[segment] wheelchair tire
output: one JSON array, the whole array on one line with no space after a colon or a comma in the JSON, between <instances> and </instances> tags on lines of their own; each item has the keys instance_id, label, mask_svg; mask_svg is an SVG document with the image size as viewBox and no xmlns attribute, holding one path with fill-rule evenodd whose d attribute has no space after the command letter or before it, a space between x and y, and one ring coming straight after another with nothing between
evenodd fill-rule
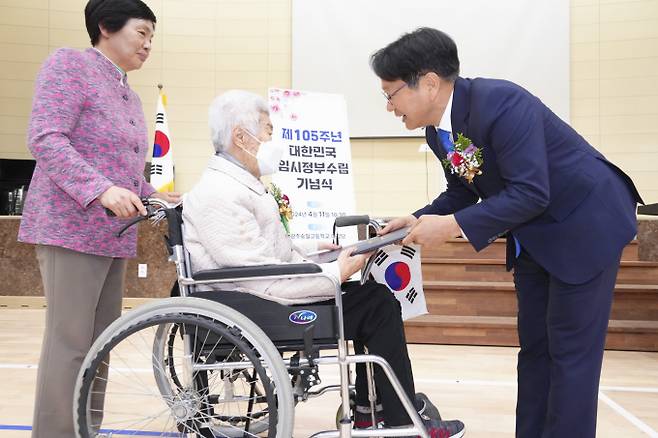
<instances>
[{"instance_id":1,"label":"wheelchair tire","mask_svg":"<svg viewBox=\"0 0 658 438\"><path fill-rule=\"evenodd\" d=\"M222 421L229 422L230 426L215 425L212 429L222 436L242 436L241 431L245 430L252 434L257 434L268 430L269 424L269 416L272 409L265 402L270 385L265 385L257 376L255 372L250 375L247 370L243 369L230 373L225 384L231 387L231 393L235 393L235 388L249 388L252 398L256 401L249 411L249 415L240 416L234 415L228 416L219 416ZM177 369L176 362L176 344L182 336L180 332L184 324L163 324L158 327L153 346L153 370L160 393L166 399L171 398L174 392L185 390L179 375L185 370ZM236 427L240 429L236 435ZM166 366L157 366L162 363Z\"/></svg>"},{"instance_id":2,"label":"wheelchair tire","mask_svg":"<svg viewBox=\"0 0 658 438\"><path fill-rule=\"evenodd\" d=\"M292 437L294 414L292 390L287 371L275 346L254 323L234 310L214 302L192 298L171 298L154 302L134 310L115 321L96 341L83 362L76 384L73 409L77 438L97 437L98 432L164 436L225 437L252 436L267 430L267 437ZM174 356L166 352L172 326L185 335L175 357L179 357L173 377L168 363Z\"/></svg>"}]
</instances>

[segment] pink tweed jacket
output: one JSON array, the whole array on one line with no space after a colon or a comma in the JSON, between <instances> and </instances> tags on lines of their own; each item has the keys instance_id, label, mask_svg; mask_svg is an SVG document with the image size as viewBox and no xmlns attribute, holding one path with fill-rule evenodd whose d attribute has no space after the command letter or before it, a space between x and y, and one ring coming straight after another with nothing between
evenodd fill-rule
<instances>
[{"instance_id":1,"label":"pink tweed jacket","mask_svg":"<svg viewBox=\"0 0 658 438\"><path fill-rule=\"evenodd\" d=\"M140 196L148 196L156 190L142 177L148 145L147 131L140 99L112 63L100 53L91 48L82 52L67 48L57 50L46 60L37 77L28 135L28 146L37 162L27 196L18 237L21 242L58 246L89 254L123 258L136 256L136 227L119 239L113 235L124 221L107 215L97 197L113 185L129 189Z\"/></svg>"}]
</instances>

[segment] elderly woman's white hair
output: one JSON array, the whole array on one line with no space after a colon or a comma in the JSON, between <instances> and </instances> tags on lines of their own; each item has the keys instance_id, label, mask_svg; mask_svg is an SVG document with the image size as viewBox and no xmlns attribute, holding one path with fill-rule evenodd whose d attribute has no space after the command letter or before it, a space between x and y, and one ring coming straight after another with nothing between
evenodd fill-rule
<instances>
[{"instance_id":1,"label":"elderly woman's white hair","mask_svg":"<svg viewBox=\"0 0 658 438\"><path fill-rule=\"evenodd\" d=\"M229 90L214 99L209 108L209 124L211 135L211 139L216 152L221 152L227 149L231 144L232 131L236 127L241 127L247 130L255 136L257 136L260 128L259 123L260 117L262 113L269 113L265 100L257 94L242 90Z\"/></svg>"}]
</instances>

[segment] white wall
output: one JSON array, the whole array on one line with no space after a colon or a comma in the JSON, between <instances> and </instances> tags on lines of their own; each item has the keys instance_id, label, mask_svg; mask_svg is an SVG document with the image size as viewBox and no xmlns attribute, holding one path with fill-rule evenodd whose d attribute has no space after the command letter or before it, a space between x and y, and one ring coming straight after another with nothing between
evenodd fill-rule
<instances>
[{"instance_id":1,"label":"white wall","mask_svg":"<svg viewBox=\"0 0 658 438\"><path fill-rule=\"evenodd\" d=\"M539 97L564 120L569 121L569 0L462 0L458 2L434 0L416 0L404 2L397 0L336 0L326 1L292 0L292 84L295 89L339 93L347 97L351 137L423 136L422 130L408 131L401 122L385 112L385 100L380 91L380 82L369 66L370 55L402 35L422 26L434 27L447 33L456 41L461 62L461 76L502 78L518 83Z\"/></svg>"}]
</instances>

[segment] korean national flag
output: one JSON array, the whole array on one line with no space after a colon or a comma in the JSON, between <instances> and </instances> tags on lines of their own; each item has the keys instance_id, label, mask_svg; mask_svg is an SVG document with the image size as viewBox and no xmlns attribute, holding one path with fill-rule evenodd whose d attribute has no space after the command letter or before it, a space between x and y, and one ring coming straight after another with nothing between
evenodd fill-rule
<instances>
[{"instance_id":1,"label":"korean national flag","mask_svg":"<svg viewBox=\"0 0 658 438\"><path fill-rule=\"evenodd\" d=\"M391 245L382 248L375 254L370 273L376 281L389 287L401 304L403 321L428 313L422 283L421 258L420 246L413 245L409 246Z\"/></svg>"},{"instance_id":2,"label":"korean national flag","mask_svg":"<svg viewBox=\"0 0 658 438\"><path fill-rule=\"evenodd\" d=\"M160 91L157 106L155 132L155 136L150 174L150 182L158 192L166 192L174 190L174 176L173 149L170 144L168 122L165 109L166 103L166 96Z\"/></svg>"}]
</instances>

